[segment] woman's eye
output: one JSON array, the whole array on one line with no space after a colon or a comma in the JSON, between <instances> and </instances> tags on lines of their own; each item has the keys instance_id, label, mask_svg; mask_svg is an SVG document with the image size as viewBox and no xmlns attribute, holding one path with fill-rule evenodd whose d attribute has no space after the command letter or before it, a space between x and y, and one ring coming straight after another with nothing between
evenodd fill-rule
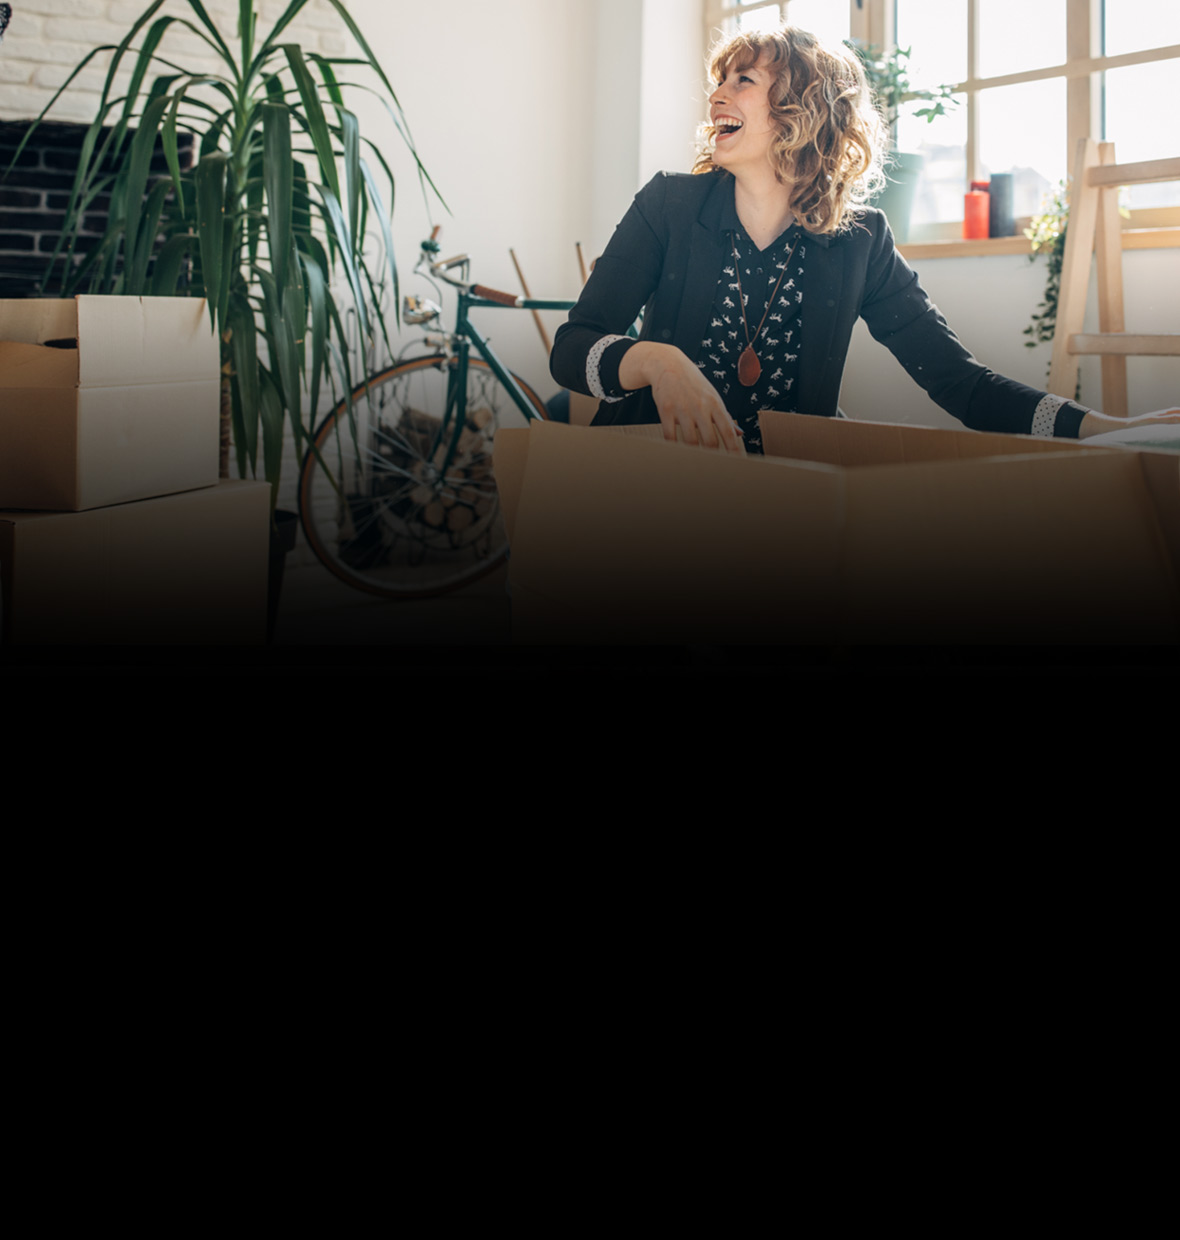
<instances>
[{"instance_id":1,"label":"woman's eye","mask_svg":"<svg viewBox=\"0 0 1180 1240\"><path fill-rule=\"evenodd\" d=\"M739 81L748 83L752 83L752 79L746 75L740 75Z\"/></svg>"}]
</instances>

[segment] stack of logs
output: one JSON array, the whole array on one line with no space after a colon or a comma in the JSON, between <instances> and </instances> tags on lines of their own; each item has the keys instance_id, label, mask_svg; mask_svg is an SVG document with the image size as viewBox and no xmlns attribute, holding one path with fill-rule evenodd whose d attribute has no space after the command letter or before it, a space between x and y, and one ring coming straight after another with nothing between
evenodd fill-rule
<instances>
[{"instance_id":1,"label":"stack of logs","mask_svg":"<svg viewBox=\"0 0 1180 1240\"><path fill-rule=\"evenodd\" d=\"M430 475L443 465L449 445L447 441L440 443L433 456L433 469L427 458L440 425L440 418L412 409L406 411L399 425L401 442L411 446L392 448L387 441L382 450L398 471L406 470L419 481L408 493L409 505L398 514L412 522L420 523L437 533L453 547L461 546L479 533L496 510L497 498L492 471L491 442L487 432L494 418L487 408L470 411L444 479L440 481L429 481Z\"/></svg>"}]
</instances>

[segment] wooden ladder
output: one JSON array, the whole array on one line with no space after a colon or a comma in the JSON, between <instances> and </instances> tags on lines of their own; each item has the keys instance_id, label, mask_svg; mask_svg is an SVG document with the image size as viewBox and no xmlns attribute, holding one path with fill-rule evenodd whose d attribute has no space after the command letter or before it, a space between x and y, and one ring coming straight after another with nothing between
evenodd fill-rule
<instances>
[{"instance_id":1,"label":"wooden ladder","mask_svg":"<svg viewBox=\"0 0 1180 1240\"><path fill-rule=\"evenodd\" d=\"M1119 186L1180 179L1180 157L1121 164L1115 163L1114 144L1080 140L1069 201L1069 215L1048 388L1053 393L1072 396L1076 389L1080 355L1102 356L1102 412L1119 417L1128 417L1127 356L1180 356L1180 335L1127 334L1124 321L1121 229L1117 202ZM1098 333L1084 334L1083 329L1090 274L1090 255L1097 244Z\"/></svg>"}]
</instances>

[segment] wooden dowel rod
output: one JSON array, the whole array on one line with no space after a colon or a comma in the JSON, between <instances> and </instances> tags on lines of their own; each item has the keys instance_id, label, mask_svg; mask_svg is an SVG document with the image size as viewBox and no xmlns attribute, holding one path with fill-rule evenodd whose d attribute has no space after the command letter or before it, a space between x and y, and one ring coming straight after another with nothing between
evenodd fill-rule
<instances>
[{"instance_id":1,"label":"wooden dowel rod","mask_svg":"<svg viewBox=\"0 0 1180 1240\"><path fill-rule=\"evenodd\" d=\"M1180 356L1180 334L1160 335L1105 333L1089 333L1070 336L1069 353L1078 355Z\"/></svg>"},{"instance_id":2,"label":"wooden dowel rod","mask_svg":"<svg viewBox=\"0 0 1180 1240\"><path fill-rule=\"evenodd\" d=\"M1101 166L1091 169L1087 177L1087 184L1098 186L1142 184L1161 181L1180 180L1180 157Z\"/></svg>"},{"instance_id":3,"label":"wooden dowel rod","mask_svg":"<svg viewBox=\"0 0 1180 1240\"><path fill-rule=\"evenodd\" d=\"M532 314L544 347L547 354L551 352L551 342L538 312L534 310ZM525 298L531 298L531 294L517 258L513 249L510 248L509 252L518 276Z\"/></svg>"}]
</instances>

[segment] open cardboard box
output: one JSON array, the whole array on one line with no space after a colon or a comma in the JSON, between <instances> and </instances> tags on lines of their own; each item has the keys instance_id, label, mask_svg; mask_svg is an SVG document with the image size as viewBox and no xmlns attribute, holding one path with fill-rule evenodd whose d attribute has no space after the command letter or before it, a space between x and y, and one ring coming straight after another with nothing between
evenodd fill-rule
<instances>
[{"instance_id":1,"label":"open cardboard box","mask_svg":"<svg viewBox=\"0 0 1180 1240\"><path fill-rule=\"evenodd\" d=\"M225 480L212 487L82 512L0 512L0 584L4 641L15 644L126 645L193 645L256 644L265 641L270 517L270 486L263 482Z\"/></svg>"},{"instance_id":2,"label":"open cardboard box","mask_svg":"<svg viewBox=\"0 0 1180 1240\"><path fill-rule=\"evenodd\" d=\"M659 427L626 428L625 433L540 422L496 434L495 464L511 540L510 579L515 640L529 642L736 643L1172 643L1180 636L1180 456L1087 447L1064 441L763 413L764 457L735 456L663 441Z\"/></svg>"},{"instance_id":3,"label":"open cardboard box","mask_svg":"<svg viewBox=\"0 0 1180 1240\"><path fill-rule=\"evenodd\" d=\"M203 299L81 296L72 301L59 299L0 301L0 508L80 510L214 485L218 477L220 352Z\"/></svg>"}]
</instances>

